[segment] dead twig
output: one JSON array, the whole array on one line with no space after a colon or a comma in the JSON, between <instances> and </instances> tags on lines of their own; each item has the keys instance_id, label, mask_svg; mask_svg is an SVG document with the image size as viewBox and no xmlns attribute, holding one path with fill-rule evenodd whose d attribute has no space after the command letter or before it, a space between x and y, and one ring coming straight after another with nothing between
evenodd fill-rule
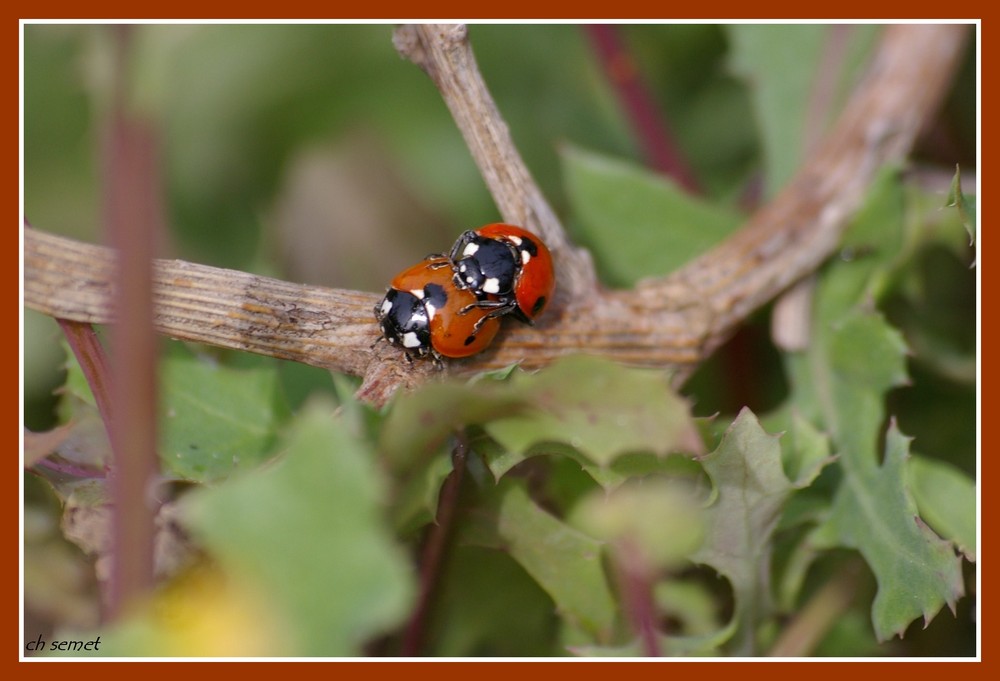
<instances>
[{"instance_id":1,"label":"dead twig","mask_svg":"<svg viewBox=\"0 0 1000 681\"><path fill-rule=\"evenodd\" d=\"M785 189L732 237L668 277L646 280L630 291L605 291L597 285L588 253L573 246L524 165L476 67L463 26L403 26L396 34L397 49L429 73L451 109L504 219L538 231L552 247L559 272L559 294L536 328L507 324L489 351L468 360L449 363L449 373L466 374L517 363L537 368L574 351L596 353L632 365L672 369L682 378L724 341L744 318L813 270L836 249L840 234L880 167L902 161L948 87L969 28L954 24L887 26L875 58L834 129ZM172 337L289 359L365 377L359 396L380 405L399 387L412 387L435 375L428 362L407 365L396 349L385 346L369 349L377 334L372 309L380 294L314 287L179 261L154 262L154 324L159 332ZM25 228L25 303L53 317L96 323L113 322L113 254L107 250Z\"/></svg>"}]
</instances>

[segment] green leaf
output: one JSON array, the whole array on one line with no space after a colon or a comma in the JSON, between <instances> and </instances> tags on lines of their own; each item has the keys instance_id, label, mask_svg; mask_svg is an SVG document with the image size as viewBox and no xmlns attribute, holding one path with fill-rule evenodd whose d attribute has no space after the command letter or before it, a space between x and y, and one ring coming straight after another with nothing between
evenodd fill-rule
<instances>
[{"instance_id":1,"label":"green leaf","mask_svg":"<svg viewBox=\"0 0 1000 681\"><path fill-rule=\"evenodd\" d=\"M745 24L725 27L731 46L729 64L731 71L744 80L748 87L762 137L767 196L772 196L789 180L804 158L807 144L817 142L835 116L857 73L863 55L867 53L876 27L837 27L816 24L782 25ZM850 31L835 72L828 74L822 70L825 49L834 30ZM829 102L821 112L823 119L814 121L817 129L809 131L817 138L806 140L807 122L818 113L810 111L812 97L822 97Z\"/></svg>"},{"instance_id":2,"label":"green leaf","mask_svg":"<svg viewBox=\"0 0 1000 681\"><path fill-rule=\"evenodd\" d=\"M708 584L674 578L668 578L657 583L654 588L654 599L658 608L662 614L676 624L676 630L686 637L709 636L726 628L721 621L716 594Z\"/></svg>"},{"instance_id":3,"label":"green leaf","mask_svg":"<svg viewBox=\"0 0 1000 681\"><path fill-rule=\"evenodd\" d=\"M787 410L783 409L762 419L765 429L774 430L784 429L780 442L782 450L783 469L797 490L807 488L827 465L831 464L835 459L831 455L829 437L802 416L797 409L792 408Z\"/></svg>"},{"instance_id":4,"label":"green leaf","mask_svg":"<svg viewBox=\"0 0 1000 681\"><path fill-rule=\"evenodd\" d=\"M735 600L734 620L737 624L734 654L754 655L756 627L773 609L770 587L770 562L773 533L784 505L793 487L782 470L780 445L777 437L764 432L753 413L744 408L728 430L718 448L700 460L714 485L714 501L707 507L706 542L692 557L693 561L711 566L731 582Z\"/></svg>"},{"instance_id":5,"label":"green leaf","mask_svg":"<svg viewBox=\"0 0 1000 681\"><path fill-rule=\"evenodd\" d=\"M643 277L668 274L718 243L741 223L741 215L694 198L662 176L622 161L572 147L565 147L562 152L563 173L568 194L579 231L595 255L605 280L612 285L630 286Z\"/></svg>"},{"instance_id":6,"label":"green leaf","mask_svg":"<svg viewBox=\"0 0 1000 681\"><path fill-rule=\"evenodd\" d=\"M380 436L379 449L396 469L403 469L423 463L440 450L456 430L475 424L482 423L504 415L523 411L528 404L526 399L507 390L504 384L484 379L473 384L463 380L429 383L410 393L397 397L392 404Z\"/></svg>"},{"instance_id":7,"label":"green leaf","mask_svg":"<svg viewBox=\"0 0 1000 681\"><path fill-rule=\"evenodd\" d=\"M817 320L821 323L834 323L842 316L859 304L869 305L884 295L893 276L901 263L901 258L908 254L904 218L907 209L906 194L902 185L898 168L886 167L877 175L863 205L849 225L842 239L839 260L831 264L829 276L824 277L821 284L822 291L817 296Z\"/></svg>"},{"instance_id":8,"label":"green leaf","mask_svg":"<svg viewBox=\"0 0 1000 681\"><path fill-rule=\"evenodd\" d=\"M921 517L942 537L955 543L958 549L971 561L975 561L977 553L976 522L976 483L957 468L945 462L920 456L911 456L906 463L906 476Z\"/></svg>"},{"instance_id":9,"label":"green leaf","mask_svg":"<svg viewBox=\"0 0 1000 681\"><path fill-rule=\"evenodd\" d=\"M877 447L883 429L885 392L907 381L905 362L906 347L900 334L870 307L870 292L892 256L884 252L867 263L852 262L829 269L817 288L812 343L804 354L787 358L793 385L793 402L814 411L808 415L824 425L831 435L842 476L828 519L811 533L808 540L818 548L844 546L859 550L875 574L879 589L873 604L873 624L879 641L901 633L915 617L931 618L945 603L951 605L962 592L960 562L947 543L940 540L920 520L906 487L902 463L907 454L907 442L893 424L887 436L885 462L879 465ZM802 550L796 565L798 574L812 550Z\"/></svg>"},{"instance_id":10,"label":"green leaf","mask_svg":"<svg viewBox=\"0 0 1000 681\"><path fill-rule=\"evenodd\" d=\"M280 387L279 374L274 366L240 369L231 368L197 357L176 344L162 358L158 367L160 384L159 453L165 475L198 482L212 482L224 479L237 470L254 468L267 459L273 451L278 430L287 417L288 409ZM98 430L101 426L92 394L81 369L72 352L67 350L67 376L61 405L63 417L80 422L81 431L85 425L95 448L103 436ZM90 457L92 464L103 460L95 450Z\"/></svg>"},{"instance_id":11,"label":"green leaf","mask_svg":"<svg viewBox=\"0 0 1000 681\"><path fill-rule=\"evenodd\" d=\"M562 359L535 374L519 373L511 376L510 391L531 403L533 408L514 415L491 420L483 425L485 432L499 444L505 453L502 458L488 458L487 463L498 477L517 461L534 453L545 452L567 453L567 446L575 450L588 462L606 470L621 456L633 453L650 452L663 457L672 452L697 450L701 444L686 402L672 391L664 372L626 368L602 358L580 355Z\"/></svg>"},{"instance_id":12,"label":"green leaf","mask_svg":"<svg viewBox=\"0 0 1000 681\"><path fill-rule=\"evenodd\" d=\"M442 573L453 577L441 581L428 636L427 655L451 657L517 657L550 656L561 653L555 646L556 619L552 600L515 560L503 552L476 547L458 545L450 552L449 563Z\"/></svg>"},{"instance_id":13,"label":"green leaf","mask_svg":"<svg viewBox=\"0 0 1000 681\"><path fill-rule=\"evenodd\" d=\"M955 600L964 593L960 565L949 542L941 540L921 520L905 485L904 466L909 447L909 439L901 435L893 422L886 437L886 452L884 464L876 469L851 463L852 456L845 452L843 459L845 470L844 481L836 497L828 524L840 544L859 550L877 577L878 591L872 607L872 618L877 638L882 642L895 635L901 635L912 621L921 616L928 623L946 602L953 609Z\"/></svg>"},{"instance_id":14,"label":"green leaf","mask_svg":"<svg viewBox=\"0 0 1000 681\"><path fill-rule=\"evenodd\" d=\"M800 489L809 486L826 466L833 462L833 458L830 454L830 438L818 430L796 412L792 417L792 424L781 440L781 451L786 471L796 487Z\"/></svg>"},{"instance_id":15,"label":"green leaf","mask_svg":"<svg viewBox=\"0 0 1000 681\"><path fill-rule=\"evenodd\" d=\"M285 457L267 470L258 470L213 489L198 491L187 498L187 519L192 531L227 570L257 582L286 616L296 654L307 656L334 656L361 655L363 643L397 625L407 613L414 594L413 575L406 556L394 542L380 507L386 491L369 446L349 434L349 427L333 416L333 404L315 402L308 404L290 429Z\"/></svg>"},{"instance_id":16,"label":"green leaf","mask_svg":"<svg viewBox=\"0 0 1000 681\"><path fill-rule=\"evenodd\" d=\"M667 656L707 656L717 654L724 643L732 637L737 625L735 617L727 624L713 631L701 635L677 636L658 635L657 640L660 653ZM571 651L576 655L583 657L641 657L645 655L642 644L637 638L625 644L617 646L572 646Z\"/></svg>"},{"instance_id":17,"label":"green leaf","mask_svg":"<svg viewBox=\"0 0 1000 681\"><path fill-rule=\"evenodd\" d=\"M970 236L970 245L975 244L976 234L976 202L975 197L966 197L961 188L960 168L956 164L956 172L953 178L945 206L957 208L959 214L963 224Z\"/></svg>"},{"instance_id":18,"label":"green leaf","mask_svg":"<svg viewBox=\"0 0 1000 681\"><path fill-rule=\"evenodd\" d=\"M610 492L597 490L582 500L573 510L570 521L589 535L618 547L622 541L640 556L637 560L653 569L660 570L673 568L703 543L704 519L692 486L679 481L661 477L647 477L621 486Z\"/></svg>"},{"instance_id":19,"label":"green leaf","mask_svg":"<svg viewBox=\"0 0 1000 681\"><path fill-rule=\"evenodd\" d=\"M439 496L442 484L453 469L451 457L443 454L431 458L426 465L409 475L402 484L398 500L392 506L393 523L398 533L403 536L414 532L436 518Z\"/></svg>"},{"instance_id":20,"label":"green leaf","mask_svg":"<svg viewBox=\"0 0 1000 681\"><path fill-rule=\"evenodd\" d=\"M538 507L525 490L523 480L505 478L494 488L485 490L486 496L483 505L471 514L459 537L463 543L505 551L521 565L553 600L561 615L570 625L587 633L591 639L605 643L611 633L617 610L601 564L602 543L573 528Z\"/></svg>"},{"instance_id":21,"label":"green leaf","mask_svg":"<svg viewBox=\"0 0 1000 681\"><path fill-rule=\"evenodd\" d=\"M162 383L160 455L165 471L181 478L202 482L223 480L237 470L255 468L273 452L278 429L288 415L276 368L232 369L191 356L167 356L160 366L160 379Z\"/></svg>"}]
</instances>

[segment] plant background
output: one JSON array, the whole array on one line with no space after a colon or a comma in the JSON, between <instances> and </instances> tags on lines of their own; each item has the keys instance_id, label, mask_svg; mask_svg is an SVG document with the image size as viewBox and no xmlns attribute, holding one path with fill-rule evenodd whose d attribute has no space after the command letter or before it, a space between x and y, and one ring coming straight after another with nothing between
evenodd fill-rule
<instances>
[{"instance_id":1,"label":"plant background","mask_svg":"<svg viewBox=\"0 0 1000 681\"><path fill-rule=\"evenodd\" d=\"M402 267L448 244L461 230L499 218L445 106L428 78L391 48L392 26L162 26L140 27L129 66L134 108L148 115L160 129L169 227L160 254L314 284L377 291ZM773 194L808 152L807 125L833 121L879 31L874 25L848 28L843 68L832 84L832 106L817 119L807 102L829 26L622 25L618 31L637 69L702 187L694 198L646 166L647 150L633 132L584 28L566 25L475 25L469 31L480 68L526 162L575 239L591 248L605 284L626 287L640 277L666 273L736 228L752 206ZM887 265L878 303L910 348L907 384L886 385L888 411L921 454L974 478L976 471L976 286L972 252L956 211L943 209L956 163L969 177L976 172L974 51L970 54L941 114L914 154L918 168L937 170L944 184L917 183L917 173L886 180L886 201L903 203L906 261ZM24 30L24 196L26 217L35 227L92 242L101 242L100 121L106 107L110 42L105 26L33 25ZM301 443L347 436L327 430L314 405L350 404L353 380L302 365L165 342L165 400L183 416L188 432L165 436L215 442L223 457L240 451L238 465L187 457L170 472L180 480L215 483ZM281 507L303 540L327 533L329 517L342 517L358 534L338 536L317 555L306 550L302 592L281 595L304 624L297 649L334 655L379 650L372 641L399 629L413 595L399 556L418 544L413 528L387 532L377 514L391 486L415 472L408 468L389 484L367 467L369 453L348 437L342 448L358 450L355 469L325 481L341 493L324 508ZM564 606L521 561L499 556L482 536L452 552L439 607L427 644L430 654L556 655L577 641ZM94 625L96 599L89 558L60 536L58 510L68 498L30 473L25 476L26 628L85 630ZM788 363L769 341L767 309L748 322L684 387L695 414L727 427L745 405L761 416L782 406L792 390ZM839 655L974 655L974 595L959 599L956 617L943 612L923 631L917 621L901 640L876 643L868 614L875 580L862 566L857 600L814 651ZM24 322L25 428L44 431L69 418L84 420L87 389L66 383L65 354L54 322L26 309ZM310 608L313 587L349 553L367 551L384 566L385 602L365 605L369 622ZM208 639L227 626L251 641L278 635L245 625L256 609L272 610L211 572L178 587L177 609L190 601L208 602L219 621L199 623ZM237 564L255 560L238 541L234 524L200 527L213 550ZM839 548L817 561L789 610L793 614L852 553ZM232 407L232 433L192 398L209 385L227 405L239 394L256 396ZM266 486L254 491L250 477L219 503L215 517L281 492ZM346 604L356 571L329 585L336 612L359 609ZM705 622L726 622L725 587L691 591L714 598ZM554 455L552 478L571 489L589 485ZM379 429L380 417L354 405L354 429ZM336 645L308 639L317 628L327 635L344 629ZM278 510L246 529L250 534L283 517ZM974 589L973 564L964 562L966 590ZM425 476L438 484L446 471L440 465ZM681 606L688 625L700 606ZM269 547L294 554L302 543ZM126 633L147 646L137 625ZM777 573L785 568L778 541Z\"/></svg>"}]
</instances>

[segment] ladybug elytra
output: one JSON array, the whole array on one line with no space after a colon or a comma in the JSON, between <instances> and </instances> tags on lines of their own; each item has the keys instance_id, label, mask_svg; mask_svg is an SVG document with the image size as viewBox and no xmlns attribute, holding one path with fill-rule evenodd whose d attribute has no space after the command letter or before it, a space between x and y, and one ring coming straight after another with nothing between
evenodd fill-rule
<instances>
[{"instance_id":1,"label":"ladybug elytra","mask_svg":"<svg viewBox=\"0 0 1000 681\"><path fill-rule=\"evenodd\" d=\"M467 357L482 351L491 343L499 328L499 320L488 317L489 311L476 308L477 298L471 291L455 286L447 258L435 258L415 265L398 274L392 281L389 289L374 311L381 330L381 338L404 349L408 358L426 356L457 358Z\"/></svg>"},{"instance_id":2,"label":"ladybug elytra","mask_svg":"<svg viewBox=\"0 0 1000 681\"><path fill-rule=\"evenodd\" d=\"M555 277L552 257L547 247L538 236L520 227L502 223L493 223L474 231L466 231L456 241L448 256L454 275L454 282L457 287L473 292L477 299L474 307L489 310L487 317L492 318L510 314L525 323L532 324L551 299L555 284Z\"/></svg>"}]
</instances>

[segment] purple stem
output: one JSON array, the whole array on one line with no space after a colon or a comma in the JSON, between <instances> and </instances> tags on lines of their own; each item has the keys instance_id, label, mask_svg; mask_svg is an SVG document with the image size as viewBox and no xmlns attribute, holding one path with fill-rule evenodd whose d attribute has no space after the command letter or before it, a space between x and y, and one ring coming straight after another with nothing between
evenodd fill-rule
<instances>
[{"instance_id":1,"label":"purple stem","mask_svg":"<svg viewBox=\"0 0 1000 681\"><path fill-rule=\"evenodd\" d=\"M701 189L693 171L675 141L666 120L642 79L634 61L620 37L617 26L593 24L586 27L587 33L609 80L614 89L648 165L672 178L677 184L693 194L701 194Z\"/></svg>"},{"instance_id":2,"label":"purple stem","mask_svg":"<svg viewBox=\"0 0 1000 681\"><path fill-rule=\"evenodd\" d=\"M458 433L456 437L456 445L452 454L453 470L443 483L439 498L436 521L430 526L428 535L422 551L420 571L420 589L417 604L405 631L399 654L405 657L414 657L420 653L425 636L432 598L437 585L446 548L455 520L461 486L464 476L468 447L464 433Z\"/></svg>"},{"instance_id":3,"label":"purple stem","mask_svg":"<svg viewBox=\"0 0 1000 681\"><path fill-rule=\"evenodd\" d=\"M116 618L133 602L148 594L154 583L154 506L149 493L160 469L156 448L156 366L157 342L152 323L152 260L157 231L163 218L154 132L127 112L127 70L132 27L121 25L110 28L115 51L115 78L108 125L105 131L103 176L105 217L110 244L119 256L115 296L116 321L111 330L111 393L116 415L111 424L113 463L110 479L114 504L111 572L107 604L109 617Z\"/></svg>"},{"instance_id":4,"label":"purple stem","mask_svg":"<svg viewBox=\"0 0 1000 681\"><path fill-rule=\"evenodd\" d=\"M114 418L110 389L111 377L106 353L92 325L88 323L62 319L56 319L87 381L110 439Z\"/></svg>"},{"instance_id":5,"label":"purple stem","mask_svg":"<svg viewBox=\"0 0 1000 681\"><path fill-rule=\"evenodd\" d=\"M629 621L641 644L643 655L647 657L661 657L662 653L659 642L660 633L657 624L657 612L653 595L654 578L649 565L638 548L628 539L624 539L616 545L616 566L624 613Z\"/></svg>"}]
</instances>

